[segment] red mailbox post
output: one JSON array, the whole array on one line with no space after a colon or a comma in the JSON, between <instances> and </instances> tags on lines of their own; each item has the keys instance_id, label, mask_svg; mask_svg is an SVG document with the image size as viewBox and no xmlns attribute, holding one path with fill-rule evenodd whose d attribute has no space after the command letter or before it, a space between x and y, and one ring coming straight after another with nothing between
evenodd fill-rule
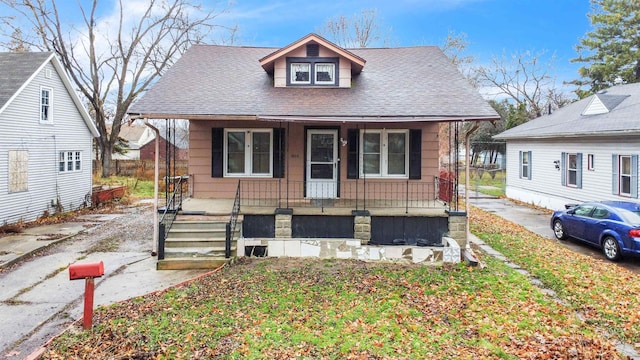
<instances>
[{"instance_id":1,"label":"red mailbox post","mask_svg":"<svg viewBox=\"0 0 640 360\"><path fill-rule=\"evenodd\" d=\"M102 261L94 263L73 264L69 266L69 270L70 280L85 279L84 309L83 326L84 330L92 328L92 318L94 294L94 278L104 276L104 265Z\"/></svg>"}]
</instances>

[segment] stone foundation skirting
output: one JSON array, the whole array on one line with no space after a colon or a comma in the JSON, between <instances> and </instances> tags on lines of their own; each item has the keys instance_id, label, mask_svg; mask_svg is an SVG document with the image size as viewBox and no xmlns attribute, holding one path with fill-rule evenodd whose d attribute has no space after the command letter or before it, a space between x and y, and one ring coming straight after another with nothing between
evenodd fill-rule
<instances>
[{"instance_id":1,"label":"stone foundation skirting","mask_svg":"<svg viewBox=\"0 0 640 360\"><path fill-rule=\"evenodd\" d=\"M246 251L270 257L303 257L349 259L354 259L370 261L384 261L432 264L451 263L457 263L461 261L461 248L453 238L443 237L443 247L393 246L363 245L360 239L311 239L279 238L273 239L263 238L259 239L247 238L241 238L237 240L238 256L244 256Z\"/></svg>"}]
</instances>

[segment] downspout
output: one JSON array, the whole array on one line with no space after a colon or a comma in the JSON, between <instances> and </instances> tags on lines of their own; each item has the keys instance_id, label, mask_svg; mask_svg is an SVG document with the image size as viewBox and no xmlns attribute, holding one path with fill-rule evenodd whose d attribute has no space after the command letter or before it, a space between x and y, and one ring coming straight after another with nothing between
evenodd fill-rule
<instances>
[{"instance_id":1,"label":"downspout","mask_svg":"<svg viewBox=\"0 0 640 360\"><path fill-rule=\"evenodd\" d=\"M158 129L147 121L149 120L145 118L143 123L150 128L155 132L156 138L155 136L154 177L154 202L153 200L154 212L153 241L151 256L157 256L158 236L159 238L158 229L159 224L158 213L158 192L159 170L159 142L160 134Z\"/></svg>"},{"instance_id":2,"label":"downspout","mask_svg":"<svg viewBox=\"0 0 640 360\"><path fill-rule=\"evenodd\" d=\"M470 144L469 140L471 135L480 127L480 123L477 120L472 126L465 134L465 192L465 201L466 223L467 234L470 228L469 215L470 208L469 203L469 195L470 173L470 163L469 165L470 157ZM466 249L468 246L468 242L467 240L465 247Z\"/></svg>"}]
</instances>

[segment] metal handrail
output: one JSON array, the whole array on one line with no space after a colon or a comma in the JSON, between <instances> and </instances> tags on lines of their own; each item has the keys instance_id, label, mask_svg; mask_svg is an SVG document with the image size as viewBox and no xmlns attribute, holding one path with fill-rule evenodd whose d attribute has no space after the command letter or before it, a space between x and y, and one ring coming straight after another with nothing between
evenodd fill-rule
<instances>
[{"instance_id":1,"label":"metal handrail","mask_svg":"<svg viewBox=\"0 0 640 360\"><path fill-rule=\"evenodd\" d=\"M247 207L280 207L282 203L290 207L309 207L320 208L323 213L326 208L346 208L354 210L385 209L391 208L402 209L408 214L411 209L426 208L439 208L450 201L449 193L452 188L450 180L435 177L433 181L417 181L412 179L394 180L384 179L366 180L342 180L336 183L328 182L324 185L316 183L318 193L322 194L326 193L335 194L335 197L312 197L307 192L307 182L290 180L283 184L277 180L257 179L243 179L240 185L241 190L241 205Z\"/></svg>"},{"instance_id":2,"label":"metal handrail","mask_svg":"<svg viewBox=\"0 0 640 360\"><path fill-rule=\"evenodd\" d=\"M230 217L230 219L225 228L226 233L225 242L225 258L231 258L231 241L235 232L238 217L240 210L240 188L241 188L239 180L238 183L234 203Z\"/></svg>"},{"instance_id":3,"label":"metal handrail","mask_svg":"<svg viewBox=\"0 0 640 360\"><path fill-rule=\"evenodd\" d=\"M171 196L168 200L158 224L159 228L158 239L158 260L163 260L165 256L165 245L166 235L170 230L175 220L177 212L182 209L183 193L183 183L185 183L185 177L182 176L176 179L178 179L177 185L174 181L174 188Z\"/></svg>"}]
</instances>

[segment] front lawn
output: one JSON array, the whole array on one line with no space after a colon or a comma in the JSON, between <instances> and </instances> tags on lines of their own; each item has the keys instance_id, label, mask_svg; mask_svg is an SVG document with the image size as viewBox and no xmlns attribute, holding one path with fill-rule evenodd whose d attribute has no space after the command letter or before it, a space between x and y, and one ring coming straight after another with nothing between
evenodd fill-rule
<instances>
[{"instance_id":1,"label":"front lawn","mask_svg":"<svg viewBox=\"0 0 640 360\"><path fill-rule=\"evenodd\" d=\"M496 359L545 358L605 359L619 358L612 345L602 339L591 323L579 320L573 313L574 308L560 305L532 285L527 278L494 258L486 257L486 268L472 268L464 265L446 266L409 265L341 260L288 259L244 259L187 284L97 310L92 331L68 331L49 346L44 359L96 358L141 359L234 358L287 359L297 358L318 359L369 359L392 358L419 359Z\"/></svg>"},{"instance_id":2,"label":"front lawn","mask_svg":"<svg viewBox=\"0 0 640 360\"><path fill-rule=\"evenodd\" d=\"M559 296L573 311L581 314L587 324L591 324L640 350L640 282L637 275L611 262L579 254L561 245L557 240L547 239L502 218L473 207L470 213L471 231L495 249L542 281L545 286L555 291Z\"/></svg>"}]
</instances>

